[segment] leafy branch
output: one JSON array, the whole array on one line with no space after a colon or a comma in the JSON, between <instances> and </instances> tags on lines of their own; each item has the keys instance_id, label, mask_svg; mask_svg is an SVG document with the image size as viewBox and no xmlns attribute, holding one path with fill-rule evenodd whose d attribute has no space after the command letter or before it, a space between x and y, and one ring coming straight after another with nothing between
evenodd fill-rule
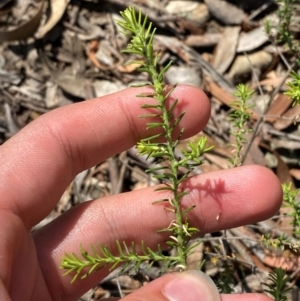
<instances>
[{"instance_id":1,"label":"leafy branch","mask_svg":"<svg viewBox=\"0 0 300 301\"><path fill-rule=\"evenodd\" d=\"M151 260L153 262L151 263L160 261L165 263L165 267L164 270L174 265L178 260L177 256L164 256L161 249L158 245L158 251L154 252L148 247L145 246L144 242L141 243L142 255L139 255L133 242L130 249L124 241L121 245L120 241L116 241L116 245L119 255L117 256L113 255L108 246L102 246L100 243L97 248L91 243L91 254L81 246L80 250L81 258L74 253L70 254L65 254L60 267L67 270L64 275L74 272L76 273L71 282L73 282L81 275L81 279L88 277L92 272L100 269L106 266L110 265L110 270L114 270L119 265L124 263L121 272L126 270L130 263L134 263L134 269L138 269L142 262ZM86 272L83 273L84 269Z\"/></svg>"},{"instance_id":2,"label":"leafy branch","mask_svg":"<svg viewBox=\"0 0 300 301\"><path fill-rule=\"evenodd\" d=\"M136 268L144 261L163 261L168 269L170 267L176 270L185 270L188 256L199 243L188 245L190 238L200 230L190 225L186 215L196 206L191 206L185 209L181 208L181 198L189 192L181 186L183 182L197 165L202 164L201 156L212 148L206 145L207 139L203 137L189 143L187 148L182 150L182 158L176 156L175 152L184 131L182 127L176 137L175 132L185 114L183 111L176 119L174 115L174 110L178 103L178 99L171 100L170 97L177 85L170 87L163 83L163 78L165 73L171 65L172 61L160 69L159 62L159 52L155 53L153 46L154 35L156 30L152 27L152 23L148 23L147 16L143 18L140 10L137 14L133 6L120 13L123 19L117 23L122 29L124 34L130 37L130 41L127 46L122 52L139 57L129 62L139 65L138 71L147 73L152 81L148 84L152 89L151 93L137 95L138 97L155 99L156 103L146 104L141 107L151 112L138 117L145 118L155 118L156 121L147 122L146 129L157 129L157 134L145 138L137 143L138 154L157 159L157 163L166 162L164 166L159 165L146 171L164 182L156 191L166 191L170 194L169 198L159 200L153 203L162 202L168 205L166 209L174 214L174 219L168 227L157 231L169 233L166 244L176 248L177 256L164 256L159 245L157 254L141 242L142 255L138 255L136 244L132 242L130 250L124 242L123 245L116 241L118 255L114 255L108 246L103 247L100 243L97 248L91 244L91 254L81 247L81 257L74 254L65 254L60 267L66 270L65 275L75 271L74 282L80 274L83 279L94 271L108 265L113 269L120 264L125 264L125 269L132 262ZM181 175L178 168L185 167L187 171ZM161 140L166 141L163 143L157 142Z\"/></svg>"},{"instance_id":3,"label":"leafy branch","mask_svg":"<svg viewBox=\"0 0 300 301\"><path fill-rule=\"evenodd\" d=\"M287 83L288 88L286 92L284 94L290 97L294 102L293 101L293 105L294 107L297 103L299 106L300 102L300 78L299 74L294 71L291 72L292 81L288 82Z\"/></svg>"},{"instance_id":4,"label":"leafy branch","mask_svg":"<svg viewBox=\"0 0 300 301\"><path fill-rule=\"evenodd\" d=\"M292 223L294 227L294 233L297 237L298 236L300 235L300 205L299 201L296 200L296 198L300 190L300 189L292 190L292 183L288 184L290 185L284 184L282 185L283 193L283 207L287 207L292 209L290 214L289 215L293 218L293 222Z\"/></svg>"},{"instance_id":5,"label":"leafy branch","mask_svg":"<svg viewBox=\"0 0 300 301\"><path fill-rule=\"evenodd\" d=\"M293 20L294 11L293 4L295 4L296 0L277 0L278 6L279 4L279 9L277 10L277 14L279 18L278 37L278 43L281 43L286 44L290 51L293 55L298 55L299 53L299 44L294 37L291 28L291 24Z\"/></svg>"},{"instance_id":6,"label":"leafy branch","mask_svg":"<svg viewBox=\"0 0 300 301\"><path fill-rule=\"evenodd\" d=\"M245 134L251 132L251 129L246 129L245 126L249 121L252 114L248 110L254 106L247 103L251 98L255 90L250 90L248 86L240 83L237 87L237 91L233 94L236 96L236 100L231 103L231 111L229 117L232 125L232 129L230 133L235 139L235 144L231 144L235 148L233 157L230 161L234 167L242 165L242 152L243 146L247 141Z\"/></svg>"},{"instance_id":7,"label":"leafy branch","mask_svg":"<svg viewBox=\"0 0 300 301\"><path fill-rule=\"evenodd\" d=\"M131 36L131 41L123 52L141 56L143 60L134 60L129 63L140 63L139 71L147 73L151 79L150 87L153 89L153 93L138 96L143 97L149 97L156 100L158 104L146 104L141 107L157 111L149 117L155 117L161 119L157 122L151 122L147 123L147 129L159 128L160 133L150 137L143 139L138 143L137 148L140 154L160 159L158 161L168 161L169 165L146 170L151 173L155 171L162 171L162 173L154 176L167 183L157 190L172 191L172 198L167 200L171 206L171 210L175 215L175 220L170 228L163 230L173 232L166 244L176 247L179 258L178 264L185 269L187 256L190 250L187 246L188 241L193 234L199 230L189 227L187 221L183 216L194 207L192 207L183 212L180 205L180 200L188 191L180 189L180 185L188 176L195 166L200 165L202 162L199 158L203 153L208 151L212 148L206 146L206 138L201 138L189 144L189 150L183 150L184 158L182 159L176 157L175 150L184 131L183 127L174 142L174 131L186 113L182 112L175 120L173 112L178 102L177 98L171 104L167 104L169 97L177 86L169 87L163 84L163 78L165 73L171 65L171 61L160 70L158 65L159 57L159 53L154 53L153 44L154 35L156 30L152 28L152 22L147 26L147 16L143 20L141 10L137 15L133 6L120 13L125 21L118 21L119 26L123 29L125 34ZM188 172L181 176L179 174L179 168L183 166L187 168ZM163 137L167 143L158 143L156 139ZM149 114L139 117L148 118Z\"/></svg>"},{"instance_id":8,"label":"leafy branch","mask_svg":"<svg viewBox=\"0 0 300 301\"><path fill-rule=\"evenodd\" d=\"M226 294L230 294L234 292L234 289L233 289L235 282L234 275L235 271L232 265L233 264L230 264L229 260L222 260L221 270L218 278L217 278L215 282L218 288L220 293Z\"/></svg>"},{"instance_id":9,"label":"leafy branch","mask_svg":"<svg viewBox=\"0 0 300 301\"><path fill-rule=\"evenodd\" d=\"M264 25L266 33L271 41L276 44L282 44L286 46L291 54L295 57L297 63L299 64L298 55L299 57L299 42L295 38L291 28L293 23L294 19L293 20L295 10L293 5L296 3L296 0L276 0L278 7L276 13L279 19L278 25L272 25L269 19L266 20ZM276 33L277 31L276 37L272 31L274 28Z\"/></svg>"},{"instance_id":10,"label":"leafy branch","mask_svg":"<svg viewBox=\"0 0 300 301\"><path fill-rule=\"evenodd\" d=\"M286 286L288 285L287 284L291 279L282 268L274 268L274 271L269 274L269 279L270 283L263 283L269 288L266 290L264 290L273 296L275 301L287 301L288 299L286 295L287 292L291 290L291 288Z\"/></svg>"}]
</instances>

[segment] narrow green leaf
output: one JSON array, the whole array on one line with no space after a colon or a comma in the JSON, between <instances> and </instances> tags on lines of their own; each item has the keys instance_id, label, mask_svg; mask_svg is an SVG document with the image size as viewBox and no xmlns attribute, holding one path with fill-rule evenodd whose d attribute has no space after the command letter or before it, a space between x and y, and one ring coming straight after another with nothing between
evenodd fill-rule
<instances>
[{"instance_id":1,"label":"narrow green leaf","mask_svg":"<svg viewBox=\"0 0 300 301\"><path fill-rule=\"evenodd\" d=\"M141 98L154 98L155 95L152 93L139 93L141 94L137 94L136 97ZM141 107L143 108L155 108L159 106L160 107L159 105L148 105L146 104Z\"/></svg>"},{"instance_id":2,"label":"narrow green leaf","mask_svg":"<svg viewBox=\"0 0 300 301\"><path fill-rule=\"evenodd\" d=\"M174 124L173 127L174 128L179 124L185 114L185 112L182 112L178 118L176 119Z\"/></svg>"},{"instance_id":3,"label":"narrow green leaf","mask_svg":"<svg viewBox=\"0 0 300 301\"><path fill-rule=\"evenodd\" d=\"M157 255L153 250L152 252L151 248L147 247L147 250L150 256L154 259L155 259Z\"/></svg>"},{"instance_id":4,"label":"narrow green leaf","mask_svg":"<svg viewBox=\"0 0 300 301\"><path fill-rule=\"evenodd\" d=\"M174 84L172 88L164 95L164 98L165 100L169 98L172 93L173 93L176 88L178 84L176 84L178 83ZM168 112L173 112L173 111L176 106L178 102L178 99L175 99L175 100L172 104L170 108L169 107ZM166 88L169 88L169 86L166 86Z\"/></svg>"},{"instance_id":5,"label":"narrow green leaf","mask_svg":"<svg viewBox=\"0 0 300 301\"><path fill-rule=\"evenodd\" d=\"M130 87L137 87L135 88L139 87L142 87L149 86L152 84L148 82L142 82L140 83L136 83L130 84Z\"/></svg>"},{"instance_id":6,"label":"narrow green leaf","mask_svg":"<svg viewBox=\"0 0 300 301\"><path fill-rule=\"evenodd\" d=\"M166 190L174 192L175 191L173 187L169 186L164 186L162 187L156 188L155 191L162 191Z\"/></svg>"},{"instance_id":7,"label":"narrow green leaf","mask_svg":"<svg viewBox=\"0 0 300 301\"><path fill-rule=\"evenodd\" d=\"M154 114L146 114L138 116L140 118L150 118L161 117L160 114L152 113Z\"/></svg>"},{"instance_id":8,"label":"narrow green leaf","mask_svg":"<svg viewBox=\"0 0 300 301\"><path fill-rule=\"evenodd\" d=\"M146 104L140 107L143 108L147 109L151 108L160 110L161 109L161 105L156 105L152 104L154 105L150 104L152 105L148 104Z\"/></svg>"},{"instance_id":9,"label":"narrow green leaf","mask_svg":"<svg viewBox=\"0 0 300 301\"><path fill-rule=\"evenodd\" d=\"M146 128L148 129L146 130L151 129L157 127L163 127L166 125L162 122L158 122L154 123L148 123Z\"/></svg>"}]
</instances>

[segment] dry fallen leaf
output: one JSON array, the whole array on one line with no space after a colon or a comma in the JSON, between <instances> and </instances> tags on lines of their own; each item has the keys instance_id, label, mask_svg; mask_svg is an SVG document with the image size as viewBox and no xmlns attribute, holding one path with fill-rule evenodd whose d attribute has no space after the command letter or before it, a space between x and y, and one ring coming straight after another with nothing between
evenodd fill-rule
<instances>
[{"instance_id":1,"label":"dry fallen leaf","mask_svg":"<svg viewBox=\"0 0 300 301\"><path fill-rule=\"evenodd\" d=\"M38 27L40 22L43 10L43 8L45 0L42 0L40 3L38 8L34 16L30 18L27 22L21 24L13 29L5 30L0 31L0 42L7 41L11 41L24 40L30 37L34 34Z\"/></svg>"},{"instance_id":2,"label":"dry fallen leaf","mask_svg":"<svg viewBox=\"0 0 300 301\"><path fill-rule=\"evenodd\" d=\"M288 127L292 124L299 121L296 120L299 119L300 113L300 107L298 104L297 106L291 107L287 112L283 114L282 118L278 118L274 124L274 128L277 130L282 130Z\"/></svg>"},{"instance_id":3,"label":"dry fallen leaf","mask_svg":"<svg viewBox=\"0 0 300 301\"><path fill-rule=\"evenodd\" d=\"M291 170L290 168L290 173L292 177L293 177L299 181L300 179L300 169L298 169L292 168Z\"/></svg>"},{"instance_id":4,"label":"dry fallen leaf","mask_svg":"<svg viewBox=\"0 0 300 301\"><path fill-rule=\"evenodd\" d=\"M244 76L250 75L253 70L258 70L261 72L265 71L270 65L271 64L273 60L273 55L265 51L262 50L248 55L241 55L237 56L237 57L233 63L228 75L232 80L236 80L236 81L240 80L241 77L246 77Z\"/></svg>"},{"instance_id":5,"label":"dry fallen leaf","mask_svg":"<svg viewBox=\"0 0 300 301\"><path fill-rule=\"evenodd\" d=\"M213 65L219 73L223 74L228 68L231 64L234 58L236 53L236 49L241 28L240 26L233 26L229 27L226 27L216 48L215 52Z\"/></svg>"},{"instance_id":6,"label":"dry fallen leaf","mask_svg":"<svg viewBox=\"0 0 300 301\"><path fill-rule=\"evenodd\" d=\"M36 38L40 39L41 38L42 38L59 22L63 15L65 11L70 0L52 0L50 1L51 13L50 17L47 21L39 30L36 35Z\"/></svg>"},{"instance_id":7,"label":"dry fallen leaf","mask_svg":"<svg viewBox=\"0 0 300 301\"><path fill-rule=\"evenodd\" d=\"M127 73L131 73L135 71L140 67L141 67L141 64L135 63L131 63L133 64L118 65L117 68L120 72Z\"/></svg>"},{"instance_id":8,"label":"dry fallen leaf","mask_svg":"<svg viewBox=\"0 0 300 301\"><path fill-rule=\"evenodd\" d=\"M208 7L210 14L216 18L218 20L224 24L229 25L240 25L242 22L244 18L244 12L236 6L226 1L220 0L204 0L205 3Z\"/></svg>"},{"instance_id":9,"label":"dry fallen leaf","mask_svg":"<svg viewBox=\"0 0 300 301\"><path fill-rule=\"evenodd\" d=\"M250 51L252 51L256 49L264 44L268 41L268 37L263 26L261 26L249 32L245 33L243 33L240 37L238 45L237 50L238 53Z\"/></svg>"},{"instance_id":10,"label":"dry fallen leaf","mask_svg":"<svg viewBox=\"0 0 300 301\"><path fill-rule=\"evenodd\" d=\"M264 120L269 122L272 123L278 120L278 116L280 116L284 114L291 105L292 104L292 100L287 96L283 94L279 93L281 94L278 94L274 101L271 104L266 113Z\"/></svg>"},{"instance_id":11,"label":"dry fallen leaf","mask_svg":"<svg viewBox=\"0 0 300 301\"><path fill-rule=\"evenodd\" d=\"M231 94L227 92L215 83L212 81L206 80L205 84L206 86L205 87L208 91L210 93L216 98L224 104L230 107L232 102L235 100L235 97ZM251 109L247 110L251 113L251 119L257 120L259 118L258 114L253 110Z\"/></svg>"}]
</instances>

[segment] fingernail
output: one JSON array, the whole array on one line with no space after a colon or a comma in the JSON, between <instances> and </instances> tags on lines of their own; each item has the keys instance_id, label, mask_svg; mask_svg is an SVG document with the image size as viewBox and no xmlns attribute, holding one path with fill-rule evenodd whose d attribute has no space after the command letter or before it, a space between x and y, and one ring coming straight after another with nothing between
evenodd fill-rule
<instances>
[{"instance_id":1,"label":"fingernail","mask_svg":"<svg viewBox=\"0 0 300 301\"><path fill-rule=\"evenodd\" d=\"M198 271L188 271L179 273L169 282L164 286L162 292L166 298L170 301L221 301L220 296L217 288L211 279L211 278L202 272Z\"/></svg>"}]
</instances>

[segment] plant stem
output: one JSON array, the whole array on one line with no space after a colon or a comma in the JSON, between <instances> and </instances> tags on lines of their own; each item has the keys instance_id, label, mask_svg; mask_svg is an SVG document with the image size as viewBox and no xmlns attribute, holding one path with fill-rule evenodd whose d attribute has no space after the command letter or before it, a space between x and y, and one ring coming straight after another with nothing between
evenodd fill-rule
<instances>
[{"instance_id":1,"label":"plant stem","mask_svg":"<svg viewBox=\"0 0 300 301\"><path fill-rule=\"evenodd\" d=\"M178 179L178 161L175 155L175 149L174 144L172 138L173 131L173 127L170 121L170 115L168 111L166 102L167 100L164 96L163 92L165 88L162 83L159 79L159 75L157 71L157 67L153 64L153 56L146 55L146 62L149 66L150 75L153 83L153 87L155 91L155 96L157 100L161 106L161 116L164 125L163 128L167 142L166 144L168 153L170 157L171 168L171 172L173 176L171 182L173 189L173 202L175 213L175 219L178 226L176 233L177 247L178 257L180 258L179 265L185 267L187 264L186 252L185 251L184 234L182 218L182 212L180 204L180 198L178 190L179 188L177 177Z\"/></svg>"}]
</instances>

